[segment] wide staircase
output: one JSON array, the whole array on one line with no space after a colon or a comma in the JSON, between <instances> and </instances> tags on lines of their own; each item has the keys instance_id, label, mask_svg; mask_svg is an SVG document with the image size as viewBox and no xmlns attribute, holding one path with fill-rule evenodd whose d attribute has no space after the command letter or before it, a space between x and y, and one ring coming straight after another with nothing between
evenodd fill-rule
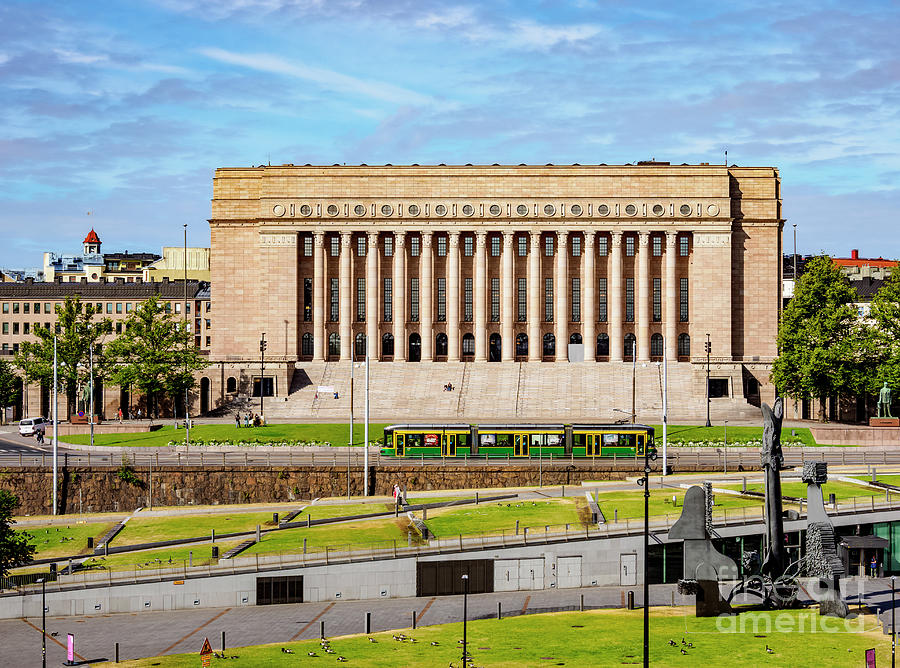
<instances>
[{"instance_id":1,"label":"wide staircase","mask_svg":"<svg viewBox=\"0 0 900 668\"><path fill-rule=\"evenodd\" d=\"M609 422L631 419L633 365L626 363L441 363L371 362L369 369L370 416L374 420L409 421L441 421L530 420L572 422L576 421ZM349 361L299 364L294 374L303 378L304 383L293 382L291 394L266 403L267 418L310 420L349 419L351 399L351 367ZM685 363L668 365L669 423L694 422L705 417L704 372ZM661 365L638 363L634 369L634 400L638 421L660 423L662 410L663 376ZM714 421L757 418L760 410L739 397L711 400L711 415ZM355 419L362 420L365 400L365 364L356 363L353 370L353 410ZM732 386L740 392L741 383L733 381ZM453 391L443 389L450 382Z\"/></svg>"}]
</instances>

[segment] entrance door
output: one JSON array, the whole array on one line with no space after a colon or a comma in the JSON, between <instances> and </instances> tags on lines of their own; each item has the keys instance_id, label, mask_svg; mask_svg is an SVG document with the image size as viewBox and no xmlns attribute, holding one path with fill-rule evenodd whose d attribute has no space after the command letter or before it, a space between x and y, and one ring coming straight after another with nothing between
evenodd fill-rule
<instances>
[{"instance_id":1,"label":"entrance door","mask_svg":"<svg viewBox=\"0 0 900 668\"><path fill-rule=\"evenodd\" d=\"M523 559L519 560L519 590L538 590L544 588L543 578L544 574L544 558L538 558L536 559Z\"/></svg>"},{"instance_id":2,"label":"entrance door","mask_svg":"<svg viewBox=\"0 0 900 668\"><path fill-rule=\"evenodd\" d=\"M529 434L514 434L514 456L529 456Z\"/></svg>"},{"instance_id":3,"label":"entrance door","mask_svg":"<svg viewBox=\"0 0 900 668\"><path fill-rule=\"evenodd\" d=\"M620 554L620 585L627 586L636 585L636 554Z\"/></svg>"},{"instance_id":4,"label":"entrance door","mask_svg":"<svg viewBox=\"0 0 900 668\"><path fill-rule=\"evenodd\" d=\"M397 433L395 436L395 446L396 456L404 456L405 450L405 434Z\"/></svg>"},{"instance_id":5,"label":"entrance door","mask_svg":"<svg viewBox=\"0 0 900 668\"><path fill-rule=\"evenodd\" d=\"M456 434L444 434L442 437L442 455L447 456L456 456Z\"/></svg>"},{"instance_id":6,"label":"entrance door","mask_svg":"<svg viewBox=\"0 0 900 668\"><path fill-rule=\"evenodd\" d=\"M558 588L576 588L581 587L581 572L582 556L570 556L568 557L559 557L557 561L557 567L558 573L557 577L558 583Z\"/></svg>"},{"instance_id":7,"label":"entrance door","mask_svg":"<svg viewBox=\"0 0 900 668\"><path fill-rule=\"evenodd\" d=\"M598 434L587 434L587 448L586 452L587 456L601 456L601 436Z\"/></svg>"}]
</instances>

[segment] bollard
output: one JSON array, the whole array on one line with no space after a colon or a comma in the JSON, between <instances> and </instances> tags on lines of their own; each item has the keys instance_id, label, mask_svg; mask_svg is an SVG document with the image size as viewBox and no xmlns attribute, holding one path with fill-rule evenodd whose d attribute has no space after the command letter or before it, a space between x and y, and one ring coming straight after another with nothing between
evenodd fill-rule
<instances>
[{"instance_id":1,"label":"bollard","mask_svg":"<svg viewBox=\"0 0 900 668\"><path fill-rule=\"evenodd\" d=\"M634 595L634 591L630 589L627 593L627 602L626 606L628 610L635 610Z\"/></svg>"},{"instance_id":2,"label":"bollard","mask_svg":"<svg viewBox=\"0 0 900 668\"><path fill-rule=\"evenodd\" d=\"M562 485L561 490L561 497L565 498L565 485Z\"/></svg>"},{"instance_id":3,"label":"bollard","mask_svg":"<svg viewBox=\"0 0 900 668\"><path fill-rule=\"evenodd\" d=\"M87 536L87 548L89 549L93 549L94 547L94 537L89 536L88 538Z\"/></svg>"},{"instance_id":4,"label":"bollard","mask_svg":"<svg viewBox=\"0 0 900 668\"><path fill-rule=\"evenodd\" d=\"M211 551L211 558L214 559L218 559L219 553L219 548L217 545L213 545Z\"/></svg>"},{"instance_id":5,"label":"bollard","mask_svg":"<svg viewBox=\"0 0 900 668\"><path fill-rule=\"evenodd\" d=\"M261 541L261 528L259 524L256 527L256 541L259 542Z\"/></svg>"},{"instance_id":6,"label":"bollard","mask_svg":"<svg viewBox=\"0 0 900 668\"><path fill-rule=\"evenodd\" d=\"M416 629L417 619L417 614L415 610L413 610L411 616L411 627L414 631Z\"/></svg>"},{"instance_id":7,"label":"bollard","mask_svg":"<svg viewBox=\"0 0 900 668\"><path fill-rule=\"evenodd\" d=\"M192 558L193 554L192 551L189 551L189 567L191 567L193 566L192 562Z\"/></svg>"},{"instance_id":8,"label":"bollard","mask_svg":"<svg viewBox=\"0 0 900 668\"><path fill-rule=\"evenodd\" d=\"M746 492L747 490L747 479L745 475L742 479L742 492Z\"/></svg>"},{"instance_id":9,"label":"bollard","mask_svg":"<svg viewBox=\"0 0 900 668\"><path fill-rule=\"evenodd\" d=\"M519 533L519 520L516 520L515 529L515 535L518 535Z\"/></svg>"},{"instance_id":10,"label":"bollard","mask_svg":"<svg viewBox=\"0 0 900 668\"><path fill-rule=\"evenodd\" d=\"M829 504L833 506L836 506L836 494L834 493L830 493L829 496Z\"/></svg>"},{"instance_id":11,"label":"bollard","mask_svg":"<svg viewBox=\"0 0 900 668\"><path fill-rule=\"evenodd\" d=\"M280 524L279 523L279 514L278 512L274 512L273 515L273 523L276 525Z\"/></svg>"},{"instance_id":12,"label":"bollard","mask_svg":"<svg viewBox=\"0 0 900 668\"><path fill-rule=\"evenodd\" d=\"M311 515L309 514L307 514L307 528L310 528L311 526Z\"/></svg>"},{"instance_id":13,"label":"bollard","mask_svg":"<svg viewBox=\"0 0 900 668\"><path fill-rule=\"evenodd\" d=\"M497 607L497 618L498 620L502 619L502 603L498 600Z\"/></svg>"},{"instance_id":14,"label":"bollard","mask_svg":"<svg viewBox=\"0 0 900 668\"><path fill-rule=\"evenodd\" d=\"M427 521L427 507L423 507L423 512L422 521L425 522Z\"/></svg>"},{"instance_id":15,"label":"bollard","mask_svg":"<svg viewBox=\"0 0 900 668\"><path fill-rule=\"evenodd\" d=\"M617 509L614 509L614 522L617 522Z\"/></svg>"},{"instance_id":16,"label":"bollard","mask_svg":"<svg viewBox=\"0 0 900 668\"><path fill-rule=\"evenodd\" d=\"M115 663L119 663L119 644L117 641L115 644Z\"/></svg>"},{"instance_id":17,"label":"bollard","mask_svg":"<svg viewBox=\"0 0 900 668\"><path fill-rule=\"evenodd\" d=\"M304 538L303 541L303 554L306 554L307 552L307 538Z\"/></svg>"},{"instance_id":18,"label":"bollard","mask_svg":"<svg viewBox=\"0 0 900 668\"><path fill-rule=\"evenodd\" d=\"M221 650L223 654L225 651L226 646L225 641L225 632L224 629L221 633Z\"/></svg>"},{"instance_id":19,"label":"bollard","mask_svg":"<svg viewBox=\"0 0 900 668\"><path fill-rule=\"evenodd\" d=\"M211 542L214 543L215 541L215 529L212 529L211 532Z\"/></svg>"},{"instance_id":20,"label":"bollard","mask_svg":"<svg viewBox=\"0 0 900 668\"><path fill-rule=\"evenodd\" d=\"M475 495L475 505L479 505L479 494L476 490Z\"/></svg>"},{"instance_id":21,"label":"bollard","mask_svg":"<svg viewBox=\"0 0 900 668\"><path fill-rule=\"evenodd\" d=\"M325 639L325 621L321 619L320 624L320 637L321 639Z\"/></svg>"},{"instance_id":22,"label":"bollard","mask_svg":"<svg viewBox=\"0 0 900 668\"><path fill-rule=\"evenodd\" d=\"M876 468L873 466L871 469L871 476L872 480L870 480L874 483L877 482L877 475Z\"/></svg>"},{"instance_id":23,"label":"bollard","mask_svg":"<svg viewBox=\"0 0 900 668\"><path fill-rule=\"evenodd\" d=\"M365 632L367 635L371 633L371 613L366 611L365 616Z\"/></svg>"},{"instance_id":24,"label":"bollard","mask_svg":"<svg viewBox=\"0 0 900 668\"><path fill-rule=\"evenodd\" d=\"M580 594L580 599L579 610L583 612L584 610L584 594Z\"/></svg>"}]
</instances>

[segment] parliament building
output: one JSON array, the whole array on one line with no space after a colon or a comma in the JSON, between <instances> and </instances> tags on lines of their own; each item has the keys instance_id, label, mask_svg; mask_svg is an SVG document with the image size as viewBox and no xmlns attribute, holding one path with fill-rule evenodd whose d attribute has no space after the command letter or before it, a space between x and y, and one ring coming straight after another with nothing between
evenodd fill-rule
<instances>
[{"instance_id":1,"label":"parliament building","mask_svg":"<svg viewBox=\"0 0 900 668\"><path fill-rule=\"evenodd\" d=\"M349 378L351 362L369 356L380 369L405 369L387 374L401 384L433 383L440 392L447 377L475 383L476 377L517 378L515 393L540 393L541 374L630 390L632 372L644 386L642 394L657 396L658 362L665 362L672 383L705 405L707 342L714 398L755 404L775 393L768 381L781 300L782 217L779 173L776 168L649 162L632 165L270 166L218 169L215 174L211 218L211 307L216 319L209 358L221 369L213 381L211 405L227 402L229 393L266 394L289 406L292 396L312 391L295 412L328 411L314 388L339 386ZM483 402L506 401L506 388ZM480 410L469 397L468 414L481 415ZM261 338L267 342L261 367ZM600 398L591 410L606 406Z\"/></svg>"}]
</instances>

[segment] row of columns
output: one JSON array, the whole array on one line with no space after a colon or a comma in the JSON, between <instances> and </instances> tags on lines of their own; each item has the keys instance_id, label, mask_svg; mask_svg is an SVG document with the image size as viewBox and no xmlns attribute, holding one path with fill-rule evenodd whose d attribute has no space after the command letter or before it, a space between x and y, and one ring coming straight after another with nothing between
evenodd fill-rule
<instances>
[{"instance_id":1,"label":"row of columns","mask_svg":"<svg viewBox=\"0 0 900 668\"><path fill-rule=\"evenodd\" d=\"M612 232L608 281L608 330L610 334L610 361L623 361L624 292L623 287L622 233ZM635 306L635 331L638 361L650 358L650 313L649 232L640 232L638 236ZM531 232L527 271L527 330L529 341L529 360L536 361L542 359L541 310L543 289L540 270L541 232ZM395 233L392 273L392 332L395 343L394 360L404 360L406 355L406 234ZM514 361L514 233L504 231L501 260L501 361ZM554 267L556 360L567 360L569 304L568 257L568 234L558 234ZM475 361L486 361L488 352L486 308L487 286L487 232L476 233L474 268L474 313ZM421 353L423 360L433 360L433 232L421 232L420 297ZM350 359L352 352L352 233L342 231L340 241L339 274L339 327L341 359ZM460 287L459 232L450 232L447 257L446 310L449 361L459 361L459 295ZM667 360L677 360L678 290L676 284L676 233L667 230L665 248L665 293L663 317ZM313 291L313 360L325 360L325 280L326 248L324 231L314 234ZM587 232L581 270L582 304L582 337L591 360L596 343L595 237ZM368 232L367 237L366 270L366 334L374 346L379 342L379 303L378 232Z\"/></svg>"}]
</instances>

